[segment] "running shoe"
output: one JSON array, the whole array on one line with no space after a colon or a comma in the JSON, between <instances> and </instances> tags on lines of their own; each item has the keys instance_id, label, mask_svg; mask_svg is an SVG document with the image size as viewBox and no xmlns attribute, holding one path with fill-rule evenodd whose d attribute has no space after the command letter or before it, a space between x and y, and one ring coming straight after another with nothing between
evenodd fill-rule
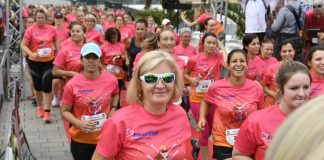
<instances>
[{"instance_id":1,"label":"running shoe","mask_svg":"<svg viewBox=\"0 0 324 160\"><path fill-rule=\"evenodd\" d=\"M54 96L51 103L53 107L57 106L58 104L56 96Z\"/></svg>"},{"instance_id":2,"label":"running shoe","mask_svg":"<svg viewBox=\"0 0 324 160\"><path fill-rule=\"evenodd\" d=\"M34 97L36 96L32 97L32 103L36 108L37 104L36 97Z\"/></svg>"},{"instance_id":3,"label":"running shoe","mask_svg":"<svg viewBox=\"0 0 324 160\"><path fill-rule=\"evenodd\" d=\"M44 112L44 122L46 123L50 123L51 121L51 117L50 112Z\"/></svg>"},{"instance_id":4,"label":"running shoe","mask_svg":"<svg viewBox=\"0 0 324 160\"><path fill-rule=\"evenodd\" d=\"M192 138L191 140L192 150L192 158L193 156L194 160L198 160L199 156L199 153L200 149L198 145L198 140L196 138Z\"/></svg>"},{"instance_id":5,"label":"running shoe","mask_svg":"<svg viewBox=\"0 0 324 160\"><path fill-rule=\"evenodd\" d=\"M44 116L44 111L42 107L37 107L37 116L40 118Z\"/></svg>"}]
</instances>

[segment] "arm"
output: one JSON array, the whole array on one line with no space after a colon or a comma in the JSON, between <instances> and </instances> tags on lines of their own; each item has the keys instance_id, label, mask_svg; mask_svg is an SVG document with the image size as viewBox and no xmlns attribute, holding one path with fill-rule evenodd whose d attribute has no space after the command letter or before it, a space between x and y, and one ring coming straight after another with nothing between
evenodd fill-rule
<instances>
[{"instance_id":1,"label":"arm","mask_svg":"<svg viewBox=\"0 0 324 160\"><path fill-rule=\"evenodd\" d=\"M117 109L116 107L117 107L119 99L119 94L116 94L112 96L110 103L111 109L108 115L108 117L111 117L113 114Z\"/></svg>"},{"instance_id":2,"label":"arm","mask_svg":"<svg viewBox=\"0 0 324 160\"><path fill-rule=\"evenodd\" d=\"M59 67L54 65L52 72L53 75L61 77L73 77L78 74L77 72L65 70Z\"/></svg>"},{"instance_id":3,"label":"arm","mask_svg":"<svg viewBox=\"0 0 324 160\"><path fill-rule=\"evenodd\" d=\"M92 157L92 160L112 160L112 158L106 158L101 155L99 155L101 154L97 152L97 151L95 151Z\"/></svg>"},{"instance_id":4,"label":"arm","mask_svg":"<svg viewBox=\"0 0 324 160\"><path fill-rule=\"evenodd\" d=\"M61 107L61 113L62 117L68 121L68 122L81 129L82 132L89 133L91 131L95 128L95 123L94 123L90 121L82 121L76 118L72 113L72 106L67 104L62 103L64 104Z\"/></svg>"},{"instance_id":5,"label":"arm","mask_svg":"<svg viewBox=\"0 0 324 160\"><path fill-rule=\"evenodd\" d=\"M200 117L198 123L198 130L201 131L205 130L206 118L208 111L209 113L210 106L204 99L201 103L200 108Z\"/></svg>"},{"instance_id":6,"label":"arm","mask_svg":"<svg viewBox=\"0 0 324 160\"><path fill-rule=\"evenodd\" d=\"M270 86L264 85L263 84L263 89L265 93L271 96L276 99L277 97L277 92L273 91L268 87Z\"/></svg>"},{"instance_id":7,"label":"arm","mask_svg":"<svg viewBox=\"0 0 324 160\"><path fill-rule=\"evenodd\" d=\"M198 24L198 20L193 21L195 22L190 22L187 20L184 12L181 13L181 18L184 23L189 27L191 27L197 24Z\"/></svg>"},{"instance_id":8,"label":"arm","mask_svg":"<svg viewBox=\"0 0 324 160\"><path fill-rule=\"evenodd\" d=\"M126 45L125 48L125 62L126 66L129 66L129 62L130 64L129 59L129 55L128 51L130 47L131 41L131 39L127 39Z\"/></svg>"},{"instance_id":9,"label":"arm","mask_svg":"<svg viewBox=\"0 0 324 160\"><path fill-rule=\"evenodd\" d=\"M271 29L276 32L278 32L281 28L285 20L285 16L284 13L285 15L284 11L285 7L284 7L282 8L281 8L277 16L277 17L271 26Z\"/></svg>"},{"instance_id":10,"label":"arm","mask_svg":"<svg viewBox=\"0 0 324 160\"><path fill-rule=\"evenodd\" d=\"M38 54L37 53L33 53L28 47L29 46L29 42L28 42L24 40L22 40L21 44L21 48L23 52L24 52L30 57L34 59L38 57Z\"/></svg>"},{"instance_id":11,"label":"arm","mask_svg":"<svg viewBox=\"0 0 324 160\"><path fill-rule=\"evenodd\" d=\"M252 155L245 155L242 153L234 146L232 154L232 160L253 160L251 156Z\"/></svg>"},{"instance_id":12,"label":"arm","mask_svg":"<svg viewBox=\"0 0 324 160\"><path fill-rule=\"evenodd\" d=\"M198 80L197 82L196 78L190 76L190 70L189 70L186 68L185 67L184 74L184 78L189 81L192 85L197 86L198 84Z\"/></svg>"},{"instance_id":13,"label":"arm","mask_svg":"<svg viewBox=\"0 0 324 160\"><path fill-rule=\"evenodd\" d=\"M226 69L227 67L227 58L228 54L226 49L223 43L219 40L217 40L218 42L218 48L219 48L221 53L223 57L223 65Z\"/></svg>"}]
</instances>

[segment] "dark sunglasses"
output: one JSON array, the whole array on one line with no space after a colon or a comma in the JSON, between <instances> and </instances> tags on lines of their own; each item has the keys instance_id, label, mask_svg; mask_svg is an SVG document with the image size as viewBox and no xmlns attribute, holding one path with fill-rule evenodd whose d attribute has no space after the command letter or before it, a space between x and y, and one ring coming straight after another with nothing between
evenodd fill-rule
<instances>
[{"instance_id":1,"label":"dark sunglasses","mask_svg":"<svg viewBox=\"0 0 324 160\"><path fill-rule=\"evenodd\" d=\"M140 75L140 79L144 81L147 84L157 84L158 80L161 79L162 79L162 80L165 84L169 84L174 82L175 80L175 74L173 73L169 73L157 74L147 73L149 74L145 74L141 76Z\"/></svg>"},{"instance_id":2,"label":"dark sunglasses","mask_svg":"<svg viewBox=\"0 0 324 160\"><path fill-rule=\"evenodd\" d=\"M321 9L322 7L322 5L320 4L318 5L313 5L313 8Z\"/></svg>"}]
</instances>

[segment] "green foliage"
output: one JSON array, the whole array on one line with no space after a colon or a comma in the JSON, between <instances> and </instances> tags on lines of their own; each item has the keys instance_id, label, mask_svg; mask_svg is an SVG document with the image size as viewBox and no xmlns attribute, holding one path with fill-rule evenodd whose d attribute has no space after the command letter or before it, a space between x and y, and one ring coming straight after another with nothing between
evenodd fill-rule
<instances>
[{"instance_id":1,"label":"green foliage","mask_svg":"<svg viewBox=\"0 0 324 160\"><path fill-rule=\"evenodd\" d=\"M155 22L157 22L160 26L160 24L163 19L164 17L165 19L165 14L163 10L153 9L144 9L146 10L141 10L135 13L135 15L136 19L143 18L147 18L145 17L152 16L154 18Z\"/></svg>"},{"instance_id":2,"label":"green foliage","mask_svg":"<svg viewBox=\"0 0 324 160\"><path fill-rule=\"evenodd\" d=\"M245 16L240 4L230 3L229 2L228 9L228 18L232 19L237 25L237 28L236 35L241 38L244 36L245 28Z\"/></svg>"}]
</instances>

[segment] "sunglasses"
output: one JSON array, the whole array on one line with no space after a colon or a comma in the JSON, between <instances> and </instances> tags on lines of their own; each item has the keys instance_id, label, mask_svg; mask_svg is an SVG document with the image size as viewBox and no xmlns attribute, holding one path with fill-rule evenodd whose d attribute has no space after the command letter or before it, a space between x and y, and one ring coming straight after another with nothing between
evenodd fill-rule
<instances>
[{"instance_id":1,"label":"sunglasses","mask_svg":"<svg viewBox=\"0 0 324 160\"><path fill-rule=\"evenodd\" d=\"M313 5L313 8L321 9L322 7L322 5L320 4L318 5Z\"/></svg>"},{"instance_id":2,"label":"sunglasses","mask_svg":"<svg viewBox=\"0 0 324 160\"><path fill-rule=\"evenodd\" d=\"M169 73L157 74L147 73L149 74L145 74L141 76L140 75L140 79L144 81L147 84L157 84L158 80L161 79L162 79L162 80L165 84L169 84L174 82L175 80L175 74L173 73Z\"/></svg>"}]
</instances>

